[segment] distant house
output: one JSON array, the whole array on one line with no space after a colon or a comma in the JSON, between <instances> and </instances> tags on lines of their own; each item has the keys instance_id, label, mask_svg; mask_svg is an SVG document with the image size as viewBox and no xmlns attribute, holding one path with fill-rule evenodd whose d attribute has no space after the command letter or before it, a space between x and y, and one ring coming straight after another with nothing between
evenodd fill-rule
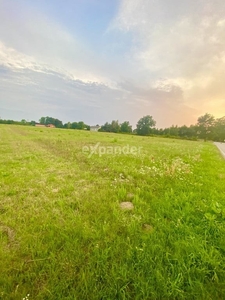
<instances>
[{"instance_id":1,"label":"distant house","mask_svg":"<svg viewBox=\"0 0 225 300\"><path fill-rule=\"evenodd\" d=\"M46 125L38 123L36 123L35 126L38 127L42 127L55 128L55 125L51 124Z\"/></svg>"},{"instance_id":2,"label":"distant house","mask_svg":"<svg viewBox=\"0 0 225 300\"><path fill-rule=\"evenodd\" d=\"M35 126L38 127L46 127L44 124L36 123Z\"/></svg>"},{"instance_id":3,"label":"distant house","mask_svg":"<svg viewBox=\"0 0 225 300\"><path fill-rule=\"evenodd\" d=\"M95 126L90 126L90 131L97 131L102 127L98 125L97 125Z\"/></svg>"}]
</instances>

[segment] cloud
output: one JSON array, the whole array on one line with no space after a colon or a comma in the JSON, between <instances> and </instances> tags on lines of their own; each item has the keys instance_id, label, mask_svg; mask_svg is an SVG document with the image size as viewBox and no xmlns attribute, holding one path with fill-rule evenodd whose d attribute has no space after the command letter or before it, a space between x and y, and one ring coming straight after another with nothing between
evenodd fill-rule
<instances>
[{"instance_id":1,"label":"cloud","mask_svg":"<svg viewBox=\"0 0 225 300\"><path fill-rule=\"evenodd\" d=\"M182 77L193 80L206 71L211 69L211 65L214 59L223 55L225 43L225 33L223 25L224 18L220 11L222 6L225 13L225 4L220 0L220 6L217 6L211 1L204 2L200 1L189 1L185 3L181 1L167 1L163 0L159 1L129 0L123 0L118 14L113 23L112 28L123 31L131 31L135 34L137 45L131 50L133 56L143 67L156 76L160 76L173 78Z\"/></svg>"},{"instance_id":2,"label":"cloud","mask_svg":"<svg viewBox=\"0 0 225 300\"><path fill-rule=\"evenodd\" d=\"M19 68L19 63L25 65L35 62L39 64L51 66L52 69L60 69L72 74L76 78L86 81L104 81L105 77L98 71L98 59L94 59L93 54L79 35L73 30L72 34L60 23L27 5L22 2L18 2L11 0L0 2L0 17L1 21L0 32L1 49L4 44L7 55L7 58L17 60ZM9 49L11 53L7 53Z\"/></svg>"},{"instance_id":3,"label":"cloud","mask_svg":"<svg viewBox=\"0 0 225 300\"><path fill-rule=\"evenodd\" d=\"M120 108L125 109L123 102L121 105L121 97L123 97L123 92L112 88L102 83L94 82L85 82L81 80L75 79L64 73L60 73L41 65L35 65L30 61L26 60L26 64L21 64L21 60L11 62L6 62L4 66L0 65L0 79L1 101L1 118L3 115L10 116L5 118L13 118L17 119L28 118L38 120L41 116L50 115L57 117L65 122L69 120L74 121L82 120L90 124L104 123L110 119L122 118Z\"/></svg>"},{"instance_id":4,"label":"cloud","mask_svg":"<svg viewBox=\"0 0 225 300\"><path fill-rule=\"evenodd\" d=\"M175 0L171 1L161 0L156 1L152 0L148 1L140 0L123 0L117 15L110 26L110 30L117 31L124 33L128 32L133 34L134 44L130 51L130 55L139 67L139 77L138 82L141 87L148 86L157 96L163 84L164 88L173 87L183 92L176 95L172 93L168 99L168 93L160 95L164 102L164 106L169 100L175 111L177 106L184 105L191 110L194 117L198 114L204 113L203 109L219 115L224 104L225 93L225 89L221 79L224 78L225 62L225 21L224 17L225 9L225 4L223 0L211 1L191 0L186 2Z\"/></svg>"},{"instance_id":5,"label":"cloud","mask_svg":"<svg viewBox=\"0 0 225 300\"><path fill-rule=\"evenodd\" d=\"M144 114L152 114L157 121L158 126L169 126L173 124L194 123L198 116L208 111L219 116L224 110L225 89L223 82L225 66L225 2L221 0L192 0L188 1L172 0L121 0L118 11L103 35L98 36L99 31L95 31L96 42L89 42L88 36L83 37L73 26L69 27L51 15L47 15L23 1L0 1L0 86L3 97L2 108L10 110L17 109L22 119L22 112L31 114L35 109L34 118L53 112L60 115L65 121L81 119L94 124L109 121L113 119L130 120L134 125ZM101 34L105 31L101 27Z\"/></svg>"}]
</instances>

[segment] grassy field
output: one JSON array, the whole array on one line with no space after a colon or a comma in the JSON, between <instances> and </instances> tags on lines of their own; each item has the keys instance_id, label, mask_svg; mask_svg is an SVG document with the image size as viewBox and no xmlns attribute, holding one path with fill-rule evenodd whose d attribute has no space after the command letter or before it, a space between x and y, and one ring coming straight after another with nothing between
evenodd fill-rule
<instances>
[{"instance_id":1,"label":"grassy field","mask_svg":"<svg viewBox=\"0 0 225 300\"><path fill-rule=\"evenodd\" d=\"M0 126L0 299L54 299L75 299L79 300L106 299L225 299L225 163L216 147L210 143L177 140L69 130L4 125ZM82 147L93 147L98 143L98 147L142 147L140 153L104 154L84 152ZM129 201L133 203L135 209L127 211L120 208L120 202Z\"/></svg>"}]
</instances>

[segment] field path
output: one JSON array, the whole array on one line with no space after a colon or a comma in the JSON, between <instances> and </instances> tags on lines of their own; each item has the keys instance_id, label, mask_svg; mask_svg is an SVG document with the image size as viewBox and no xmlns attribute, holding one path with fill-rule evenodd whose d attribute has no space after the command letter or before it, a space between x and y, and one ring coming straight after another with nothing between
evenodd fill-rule
<instances>
[{"instance_id":1,"label":"field path","mask_svg":"<svg viewBox=\"0 0 225 300\"><path fill-rule=\"evenodd\" d=\"M225 159L225 143L215 142L214 143L218 148L222 154Z\"/></svg>"}]
</instances>

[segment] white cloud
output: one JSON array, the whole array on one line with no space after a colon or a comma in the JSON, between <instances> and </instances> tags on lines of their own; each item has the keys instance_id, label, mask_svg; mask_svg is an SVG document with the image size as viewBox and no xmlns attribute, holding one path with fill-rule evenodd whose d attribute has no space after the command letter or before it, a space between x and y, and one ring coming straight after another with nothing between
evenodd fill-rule
<instances>
[{"instance_id":1,"label":"white cloud","mask_svg":"<svg viewBox=\"0 0 225 300\"><path fill-rule=\"evenodd\" d=\"M152 90L160 90L168 92L175 87L179 87L182 92L182 96L176 97L176 101L177 105L184 104L197 113L202 113L204 109L216 114L218 113L218 105L222 110L222 104L224 104L225 92L224 86L220 83L225 74L225 62L224 58L225 40L224 22L225 2L221 0L214 1L210 0L206 1L198 0L182 1L152 0L148 1L142 0L122 0L118 14L110 26L110 30L133 33L135 46L130 49L130 55L139 67L139 71L138 75L142 78L143 86L147 86ZM166 99L166 93L162 99ZM174 110L176 104L173 103Z\"/></svg>"},{"instance_id":2,"label":"white cloud","mask_svg":"<svg viewBox=\"0 0 225 300\"><path fill-rule=\"evenodd\" d=\"M0 2L0 17L1 21L0 32L1 61L7 60L17 68L22 67L37 68L36 71L43 72L45 68L54 70L57 72L61 72L69 74L75 79L80 79L84 81L91 81L106 82L107 78L103 72L98 71L100 63L98 59L94 59L93 53L87 46L83 40L74 33L70 33L63 25L46 16L38 11L34 11L31 7L23 5L22 2L17 2L10 0Z\"/></svg>"},{"instance_id":3,"label":"white cloud","mask_svg":"<svg viewBox=\"0 0 225 300\"><path fill-rule=\"evenodd\" d=\"M146 113L154 115L160 126L168 126L172 123L194 122L199 115L207 110L211 113L219 113L223 108L225 96L225 90L223 80L225 71L225 37L224 24L225 2L221 0L192 0L188 1L172 0L121 0L118 14L112 22L101 41L102 49L99 53L87 44L87 37L83 40L80 34L76 34L76 30L70 31L51 17L47 17L39 11L34 11L26 2L9 0L0 2L0 67L4 66L3 74L0 83L4 90L4 97L10 96L15 106L17 94L25 109L28 100L41 110L53 107L69 115L75 106L82 116L92 114L92 108L96 110L96 123L100 123L100 113L103 121L125 118L134 123ZM63 103L68 110L63 108Z\"/></svg>"},{"instance_id":4,"label":"white cloud","mask_svg":"<svg viewBox=\"0 0 225 300\"><path fill-rule=\"evenodd\" d=\"M58 65L44 63L41 59L39 60L35 57L24 54L19 52L11 47L7 47L4 43L0 41L0 65L4 66L10 69L15 72L19 72L24 69L30 70L38 73L49 74L61 77L67 80L76 80L78 79L84 82L98 82L100 83L103 78L92 76L88 74L83 75L75 72L71 73L67 70L57 66Z\"/></svg>"}]
</instances>

